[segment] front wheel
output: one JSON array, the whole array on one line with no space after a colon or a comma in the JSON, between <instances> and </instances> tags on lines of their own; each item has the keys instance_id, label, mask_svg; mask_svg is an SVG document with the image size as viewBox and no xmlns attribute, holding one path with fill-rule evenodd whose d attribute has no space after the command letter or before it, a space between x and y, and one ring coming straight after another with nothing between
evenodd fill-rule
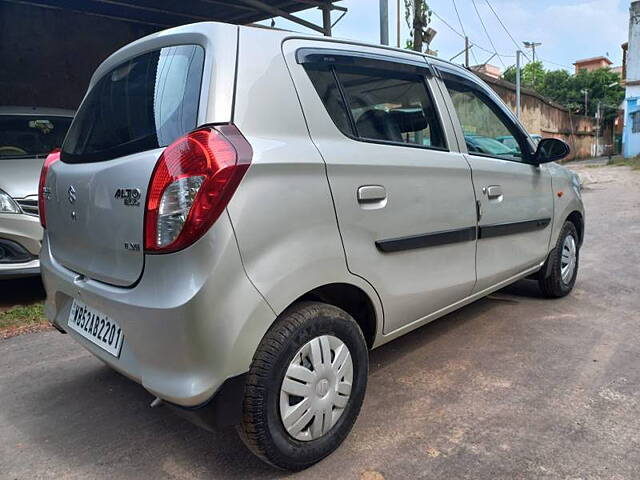
<instances>
[{"instance_id":1,"label":"front wheel","mask_svg":"<svg viewBox=\"0 0 640 480\"><path fill-rule=\"evenodd\" d=\"M292 307L282 314L260 343L248 374L243 405L243 418L238 430L243 441L254 454L271 465L288 470L299 470L309 467L334 451L348 435L358 415L365 394L368 371L368 350L363 334L352 317L339 308L324 303L304 302Z\"/></svg>"},{"instance_id":2,"label":"front wheel","mask_svg":"<svg viewBox=\"0 0 640 480\"><path fill-rule=\"evenodd\" d=\"M575 225L568 220L563 226L555 247L540 272L538 280L539 285L545 296L552 298L557 298L565 296L570 293L574 286L577 276L579 261L579 237Z\"/></svg>"}]
</instances>

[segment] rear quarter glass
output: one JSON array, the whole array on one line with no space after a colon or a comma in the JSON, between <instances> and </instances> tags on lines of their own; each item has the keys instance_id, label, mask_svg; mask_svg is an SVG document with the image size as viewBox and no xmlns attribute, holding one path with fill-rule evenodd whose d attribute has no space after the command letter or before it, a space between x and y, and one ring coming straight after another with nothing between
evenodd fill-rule
<instances>
[{"instance_id":1,"label":"rear quarter glass","mask_svg":"<svg viewBox=\"0 0 640 480\"><path fill-rule=\"evenodd\" d=\"M111 70L98 80L82 102L63 145L61 160L68 163L97 162L166 146L196 127L205 53L200 45L179 45L162 48L134 57Z\"/></svg>"}]
</instances>

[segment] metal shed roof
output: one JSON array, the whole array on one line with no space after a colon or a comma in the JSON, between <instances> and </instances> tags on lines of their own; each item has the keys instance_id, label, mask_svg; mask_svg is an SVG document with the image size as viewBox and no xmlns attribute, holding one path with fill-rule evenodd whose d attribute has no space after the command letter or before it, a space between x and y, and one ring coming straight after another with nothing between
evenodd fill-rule
<instances>
[{"instance_id":1,"label":"metal shed roof","mask_svg":"<svg viewBox=\"0 0 640 480\"><path fill-rule=\"evenodd\" d=\"M239 24L247 24L279 16L329 36L331 29L331 9L346 12L346 8L335 5L338 0L160 0L10 0L19 3L23 3L43 7L69 10L116 19L128 22L144 24L164 28L201 21L218 21ZM292 14L309 8L320 8L323 12L323 25L317 25Z\"/></svg>"}]
</instances>

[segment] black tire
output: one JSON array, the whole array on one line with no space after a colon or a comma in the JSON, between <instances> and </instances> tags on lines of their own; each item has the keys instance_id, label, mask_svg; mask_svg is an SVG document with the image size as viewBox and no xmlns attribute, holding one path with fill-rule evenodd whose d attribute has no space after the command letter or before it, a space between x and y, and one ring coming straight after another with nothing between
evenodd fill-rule
<instances>
[{"instance_id":1,"label":"black tire","mask_svg":"<svg viewBox=\"0 0 640 480\"><path fill-rule=\"evenodd\" d=\"M554 249L553 249L543 267L539 273L538 280L539 285L544 295L549 298L559 298L568 295L573 289L577 276L579 264L579 237L575 226L571 221L566 221L563 226ZM573 236L576 247L576 262L573 274L569 280L565 282L562 277L561 267L562 253L563 247L565 240L568 236Z\"/></svg>"},{"instance_id":2,"label":"black tire","mask_svg":"<svg viewBox=\"0 0 640 480\"><path fill-rule=\"evenodd\" d=\"M362 332L354 319L343 310L328 304L312 302L301 302L284 311L263 338L254 356L247 378L243 403L243 415L238 431L245 445L262 460L278 468L295 471L304 469L316 463L334 451L348 435L358 415L365 395L368 372L368 349ZM289 435L282 422L279 409L280 389L289 364L300 348L312 339L322 335L330 335L338 338L348 347L353 364L353 379L350 397L341 415L335 424L321 437L308 441L300 441Z\"/></svg>"}]
</instances>

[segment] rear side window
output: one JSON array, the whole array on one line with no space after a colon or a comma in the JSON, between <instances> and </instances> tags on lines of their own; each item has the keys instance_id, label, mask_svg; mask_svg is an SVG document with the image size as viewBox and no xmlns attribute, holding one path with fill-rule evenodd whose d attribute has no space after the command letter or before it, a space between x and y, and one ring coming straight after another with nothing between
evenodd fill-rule
<instances>
[{"instance_id":1,"label":"rear side window","mask_svg":"<svg viewBox=\"0 0 640 480\"><path fill-rule=\"evenodd\" d=\"M446 144L436 110L422 75L395 72L391 69L380 70L341 65L321 69L309 64L306 69L325 107L336 125L343 133L365 140L446 149Z\"/></svg>"},{"instance_id":2,"label":"rear side window","mask_svg":"<svg viewBox=\"0 0 640 480\"><path fill-rule=\"evenodd\" d=\"M141 55L126 62L107 73L93 87L81 105L65 140L62 150L62 160L69 162L96 162L169 145L173 141L196 127L204 60L204 49L196 45L182 45L164 48Z\"/></svg>"}]
</instances>

